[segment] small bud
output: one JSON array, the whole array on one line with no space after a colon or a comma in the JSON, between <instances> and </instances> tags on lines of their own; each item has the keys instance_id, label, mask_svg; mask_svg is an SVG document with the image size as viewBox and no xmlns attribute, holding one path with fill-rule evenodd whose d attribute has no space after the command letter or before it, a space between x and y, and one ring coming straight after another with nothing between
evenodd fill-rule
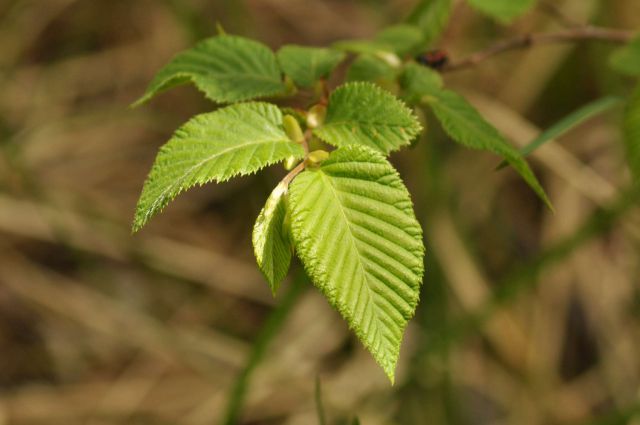
<instances>
[{"instance_id":1,"label":"small bud","mask_svg":"<svg viewBox=\"0 0 640 425\"><path fill-rule=\"evenodd\" d=\"M378 51L377 53L376 51L376 56L380 59L385 62L393 68L398 69L402 65L402 61L396 54L388 52L382 51Z\"/></svg>"},{"instance_id":2,"label":"small bud","mask_svg":"<svg viewBox=\"0 0 640 425\"><path fill-rule=\"evenodd\" d=\"M307 126L310 128L317 128L323 124L326 116L326 106L318 104L311 107L307 115Z\"/></svg>"},{"instance_id":3,"label":"small bud","mask_svg":"<svg viewBox=\"0 0 640 425\"><path fill-rule=\"evenodd\" d=\"M293 169L296 166L297 162L297 158L293 156L290 156L285 160L284 165L285 170L289 171Z\"/></svg>"},{"instance_id":4,"label":"small bud","mask_svg":"<svg viewBox=\"0 0 640 425\"><path fill-rule=\"evenodd\" d=\"M315 150L317 151L310 152L307 156L305 162L307 166L312 168L318 166L329 157L329 152L322 150Z\"/></svg>"},{"instance_id":5,"label":"small bud","mask_svg":"<svg viewBox=\"0 0 640 425\"><path fill-rule=\"evenodd\" d=\"M297 120L293 116L289 115L285 115L283 118L283 124L285 131L287 135L293 142L300 143L304 142L304 135Z\"/></svg>"}]
</instances>

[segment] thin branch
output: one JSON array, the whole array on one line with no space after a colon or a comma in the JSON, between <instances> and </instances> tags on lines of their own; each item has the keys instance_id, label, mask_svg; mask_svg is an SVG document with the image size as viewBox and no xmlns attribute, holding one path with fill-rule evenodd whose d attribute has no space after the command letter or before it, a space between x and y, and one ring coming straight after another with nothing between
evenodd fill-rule
<instances>
[{"instance_id":1,"label":"thin branch","mask_svg":"<svg viewBox=\"0 0 640 425\"><path fill-rule=\"evenodd\" d=\"M302 161L294 168L281 180L280 184L287 188L293 179L305 169L305 161Z\"/></svg>"},{"instance_id":2,"label":"thin branch","mask_svg":"<svg viewBox=\"0 0 640 425\"><path fill-rule=\"evenodd\" d=\"M495 56L508 51L531 47L535 45L565 43L592 40L595 40L621 44L628 43L634 37L634 33L630 31L588 26L554 32L526 34L509 39L501 41L486 49L472 54L469 56L458 61L453 61L442 69L442 72L450 72L475 66Z\"/></svg>"}]
</instances>

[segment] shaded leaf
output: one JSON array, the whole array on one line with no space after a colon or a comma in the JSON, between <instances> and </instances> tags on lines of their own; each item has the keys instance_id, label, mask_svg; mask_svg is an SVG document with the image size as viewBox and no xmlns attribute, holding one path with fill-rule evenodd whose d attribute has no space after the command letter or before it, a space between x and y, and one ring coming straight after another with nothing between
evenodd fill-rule
<instances>
[{"instance_id":1,"label":"shaded leaf","mask_svg":"<svg viewBox=\"0 0 640 425\"><path fill-rule=\"evenodd\" d=\"M625 46L615 50L610 57L610 66L617 71L623 74L633 76L640 76L640 37L637 37Z\"/></svg>"},{"instance_id":2,"label":"shaded leaf","mask_svg":"<svg viewBox=\"0 0 640 425\"><path fill-rule=\"evenodd\" d=\"M405 67L399 79L401 87L407 100L412 103L419 103L426 102L428 97L433 91L441 89L443 86L442 78L439 73L427 67L413 63L408 63Z\"/></svg>"},{"instance_id":3,"label":"shaded leaf","mask_svg":"<svg viewBox=\"0 0 640 425\"><path fill-rule=\"evenodd\" d=\"M274 295L287 274L289 269L292 255L292 248L288 232L286 220L286 209L285 196L288 187L281 182L272 192L260 213L253 228L252 239L257 264L268 282L271 290Z\"/></svg>"},{"instance_id":4,"label":"shaded leaf","mask_svg":"<svg viewBox=\"0 0 640 425\"><path fill-rule=\"evenodd\" d=\"M231 106L209 113L196 116L179 128L169 142L161 148L145 184L136 209L133 230L139 230L154 214L158 212L181 192L196 185L200 185L213 181L222 182L236 175L246 175L291 156L302 158L304 154L302 147L298 144L291 142L282 128L282 114L276 106L267 103L251 102Z\"/></svg>"},{"instance_id":5,"label":"shaded leaf","mask_svg":"<svg viewBox=\"0 0 640 425\"><path fill-rule=\"evenodd\" d=\"M359 54L367 53L376 55L380 53L395 53L392 45L387 42L378 40L360 39L354 39L352 40L345 40L339 41L333 44L333 47L340 50L353 53L361 53Z\"/></svg>"},{"instance_id":6,"label":"shaded leaf","mask_svg":"<svg viewBox=\"0 0 640 425\"><path fill-rule=\"evenodd\" d=\"M384 61L371 54L361 54L352 62L347 72L346 78L347 82L362 81L374 82L378 83L382 81L391 81L396 78L397 70Z\"/></svg>"},{"instance_id":7,"label":"shaded leaf","mask_svg":"<svg viewBox=\"0 0 640 425\"><path fill-rule=\"evenodd\" d=\"M334 43L333 47L339 50L352 53L361 54L367 54L372 55L382 60L392 67L399 68L402 64L402 60L396 53L393 46L388 42L377 40L357 40L346 40Z\"/></svg>"},{"instance_id":8,"label":"shaded leaf","mask_svg":"<svg viewBox=\"0 0 640 425\"><path fill-rule=\"evenodd\" d=\"M415 217L409 194L396 171L381 154L367 147L352 145L335 150L319 168L303 171L290 185L289 203L291 218L291 232L297 252L313 282L347 321L356 334L393 382L395 369L404 330L417 305L423 272L424 251L421 228Z\"/></svg>"},{"instance_id":9,"label":"shaded leaf","mask_svg":"<svg viewBox=\"0 0 640 425\"><path fill-rule=\"evenodd\" d=\"M285 74L292 78L295 84L302 87L311 87L315 82L331 73L336 66L345 58L344 52L334 50L328 48L306 47L294 45L285 45L277 53L278 60Z\"/></svg>"},{"instance_id":10,"label":"shaded leaf","mask_svg":"<svg viewBox=\"0 0 640 425\"><path fill-rule=\"evenodd\" d=\"M533 7L536 1L537 0L467 0L470 5L471 5L479 11L495 19L504 23L508 23L515 18L525 13Z\"/></svg>"},{"instance_id":11,"label":"shaded leaf","mask_svg":"<svg viewBox=\"0 0 640 425\"><path fill-rule=\"evenodd\" d=\"M168 64L158 72L145 93L134 105L138 105L147 101L159 93L175 86L191 82L211 100L222 103L229 103L284 93L286 89L281 77L281 73L274 53L265 45L242 37L226 35L221 35L204 40L193 47L179 54Z\"/></svg>"},{"instance_id":12,"label":"shaded leaf","mask_svg":"<svg viewBox=\"0 0 640 425\"><path fill-rule=\"evenodd\" d=\"M452 4L452 0L421 0L411 13L407 19L408 22L416 25L422 30L424 37L424 42L427 46L431 44L436 40L447 25L451 14Z\"/></svg>"},{"instance_id":13,"label":"shaded leaf","mask_svg":"<svg viewBox=\"0 0 640 425\"><path fill-rule=\"evenodd\" d=\"M433 89L425 99L446 132L454 140L470 148L489 151L501 156L514 168L550 209L553 209L549 200L543 188L525 160L517 149L508 143L502 135L490 124L461 96L453 92L442 89Z\"/></svg>"},{"instance_id":14,"label":"shaded leaf","mask_svg":"<svg viewBox=\"0 0 640 425\"><path fill-rule=\"evenodd\" d=\"M406 24L401 24L388 27L376 35L375 40L391 47L394 53L403 56L410 54L414 54L424 49L425 42L424 37L420 28L414 25Z\"/></svg>"},{"instance_id":15,"label":"shaded leaf","mask_svg":"<svg viewBox=\"0 0 640 425\"><path fill-rule=\"evenodd\" d=\"M371 83L347 83L334 91L330 97L324 124L313 131L315 135L331 145L342 146L353 144L365 145L378 150L384 153L388 153L409 144L421 131L421 126L412 111L401 101L390 93Z\"/></svg>"}]
</instances>

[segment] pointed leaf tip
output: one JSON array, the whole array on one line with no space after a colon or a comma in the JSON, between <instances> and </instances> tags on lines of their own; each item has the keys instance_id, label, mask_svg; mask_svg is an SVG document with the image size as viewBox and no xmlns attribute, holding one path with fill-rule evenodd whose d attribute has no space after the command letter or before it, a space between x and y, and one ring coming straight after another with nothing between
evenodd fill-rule
<instances>
[{"instance_id":1,"label":"pointed leaf tip","mask_svg":"<svg viewBox=\"0 0 640 425\"><path fill-rule=\"evenodd\" d=\"M393 383L395 370L404 330L417 305L424 268L423 264L424 250L421 228L415 217L410 196L396 171L381 154L365 146L351 145L336 149L315 171L302 171L291 184L289 191L289 205L291 217L291 233L297 253L313 282L341 314Z\"/></svg>"},{"instance_id":2,"label":"pointed leaf tip","mask_svg":"<svg viewBox=\"0 0 640 425\"><path fill-rule=\"evenodd\" d=\"M133 103L134 107L143 104L159 93L173 87L191 82L211 100L221 103L231 103L281 94L287 92L275 55L267 46L255 41L242 37L223 34L202 41L193 47L178 54L164 67L158 72L142 97Z\"/></svg>"},{"instance_id":3,"label":"pointed leaf tip","mask_svg":"<svg viewBox=\"0 0 640 425\"><path fill-rule=\"evenodd\" d=\"M169 142L161 148L145 184L136 209L133 227L134 232L145 225L151 217L160 211L181 192L196 185L201 185L212 181L223 182L237 175L248 175L276 162L282 161L291 156L301 159L305 155L302 146L289 140L283 129L281 112L275 105L259 102L249 102L226 107L207 114L198 115L179 128Z\"/></svg>"}]
</instances>

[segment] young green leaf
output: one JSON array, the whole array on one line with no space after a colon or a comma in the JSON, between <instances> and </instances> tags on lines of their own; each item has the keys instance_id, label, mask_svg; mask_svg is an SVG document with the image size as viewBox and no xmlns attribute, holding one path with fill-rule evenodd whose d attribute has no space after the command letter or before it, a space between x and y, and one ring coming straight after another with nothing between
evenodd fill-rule
<instances>
[{"instance_id":1,"label":"young green leaf","mask_svg":"<svg viewBox=\"0 0 640 425\"><path fill-rule=\"evenodd\" d=\"M623 74L633 76L640 76L640 37L637 37L625 46L614 51L610 57L610 66L617 71Z\"/></svg>"},{"instance_id":2,"label":"young green leaf","mask_svg":"<svg viewBox=\"0 0 640 425\"><path fill-rule=\"evenodd\" d=\"M629 100L625 110L624 121L623 125L625 149L628 163L635 181L640 183L640 85L638 85Z\"/></svg>"},{"instance_id":3,"label":"young green leaf","mask_svg":"<svg viewBox=\"0 0 640 425\"><path fill-rule=\"evenodd\" d=\"M394 25L386 28L376 35L375 40L391 47L394 53L403 56L416 53L424 49L425 45L424 36L420 28L414 25L406 24L401 24L399 25Z\"/></svg>"},{"instance_id":4,"label":"young green leaf","mask_svg":"<svg viewBox=\"0 0 640 425\"><path fill-rule=\"evenodd\" d=\"M345 58L344 52L339 51L328 48L305 47L294 45L285 45L277 53L278 60L285 74L292 78L295 84L301 87L311 87L315 82L331 73L336 66Z\"/></svg>"},{"instance_id":5,"label":"young green leaf","mask_svg":"<svg viewBox=\"0 0 640 425\"><path fill-rule=\"evenodd\" d=\"M507 23L526 12L534 6L536 0L467 0L469 4L481 12L503 23Z\"/></svg>"},{"instance_id":6,"label":"young green leaf","mask_svg":"<svg viewBox=\"0 0 640 425\"><path fill-rule=\"evenodd\" d=\"M367 54L375 56L385 62L390 66L394 68L399 68L402 64L401 58L396 54L393 46L388 42L377 40L365 40L358 39L354 40L346 40L337 42L333 44L334 48L342 51L359 54Z\"/></svg>"},{"instance_id":7,"label":"young green leaf","mask_svg":"<svg viewBox=\"0 0 640 425\"><path fill-rule=\"evenodd\" d=\"M307 272L315 284L347 321L356 334L393 382L403 332L417 305L423 272L424 249L421 228L415 217L409 194L395 169L380 153L363 146L347 146L333 151L330 156L320 167L302 172L293 180L289 190L289 205L291 217L291 234L298 254Z\"/></svg>"},{"instance_id":8,"label":"young green leaf","mask_svg":"<svg viewBox=\"0 0 640 425\"><path fill-rule=\"evenodd\" d=\"M453 92L442 89L430 89L424 98L447 133L452 139L470 148L490 151L503 157L521 176L525 181L545 203L549 208L553 209L549 200L543 188L525 160L517 149L508 143L502 135L490 124L461 96Z\"/></svg>"},{"instance_id":9,"label":"young green leaf","mask_svg":"<svg viewBox=\"0 0 640 425\"><path fill-rule=\"evenodd\" d=\"M390 93L371 83L347 83L334 91L330 97L324 124L313 131L316 136L328 143L337 146L343 146L353 144L366 145L387 154L408 144L421 132L421 126L412 111L401 101Z\"/></svg>"},{"instance_id":10,"label":"young green leaf","mask_svg":"<svg viewBox=\"0 0 640 425\"><path fill-rule=\"evenodd\" d=\"M162 69L158 73L149 86L145 94L134 105L142 104L160 92L178 85L191 82L211 100L221 103L228 103L280 94L286 92L286 87L282 80L280 70L274 53L265 45L239 36L221 35L205 40L178 55Z\"/></svg>"},{"instance_id":11,"label":"young green leaf","mask_svg":"<svg viewBox=\"0 0 640 425\"><path fill-rule=\"evenodd\" d=\"M258 217L254 226L252 237L254 252L258 265L268 282L271 290L274 295L287 274L289 269L292 255L292 248L287 227L286 218L287 212L285 198L287 187L285 183L280 183L273 191L266 202Z\"/></svg>"},{"instance_id":12,"label":"young green leaf","mask_svg":"<svg viewBox=\"0 0 640 425\"><path fill-rule=\"evenodd\" d=\"M379 58L371 54L361 54L353 61L347 71L346 80L347 82L364 81L378 83L389 81L393 81L396 77L398 70Z\"/></svg>"},{"instance_id":13,"label":"young green leaf","mask_svg":"<svg viewBox=\"0 0 640 425\"><path fill-rule=\"evenodd\" d=\"M429 45L437 39L448 23L451 14L452 0L422 0L414 9L407 19L407 22L414 24L421 28L424 36L425 45Z\"/></svg>"},{"instance_id":14,"label":"young green leaf","mask_svg":"<svg viewBox=\"0 0 640 425\"><path fill-rule=\"evenodd\" d=\"M181 192L196 185L200 185L213 181L222 182L236 175L246 175L291 156L302 158L305 153L300 145L290 141L282 127L282 114L276 106L259 102L250 102L231 106L209 113L196 116L179 128L169 142L161 148L144 187L136 209L133 230L137 232L156 213L165 206Z\"/></svg>"},{"instance_id":15,"label":"young green leaf","mask_svg":"<svg viewBox=\"0 0 640 425\"><path fill-rule=\"evenodd\" d=\"M395 53L393 47L387 42L377 40L361 39L353 39L351 40L345 40L339 41L333 44L333 48L347 52L361 54L371 54L376 55L380 53Z\"/></svg>"}]
</instances>

